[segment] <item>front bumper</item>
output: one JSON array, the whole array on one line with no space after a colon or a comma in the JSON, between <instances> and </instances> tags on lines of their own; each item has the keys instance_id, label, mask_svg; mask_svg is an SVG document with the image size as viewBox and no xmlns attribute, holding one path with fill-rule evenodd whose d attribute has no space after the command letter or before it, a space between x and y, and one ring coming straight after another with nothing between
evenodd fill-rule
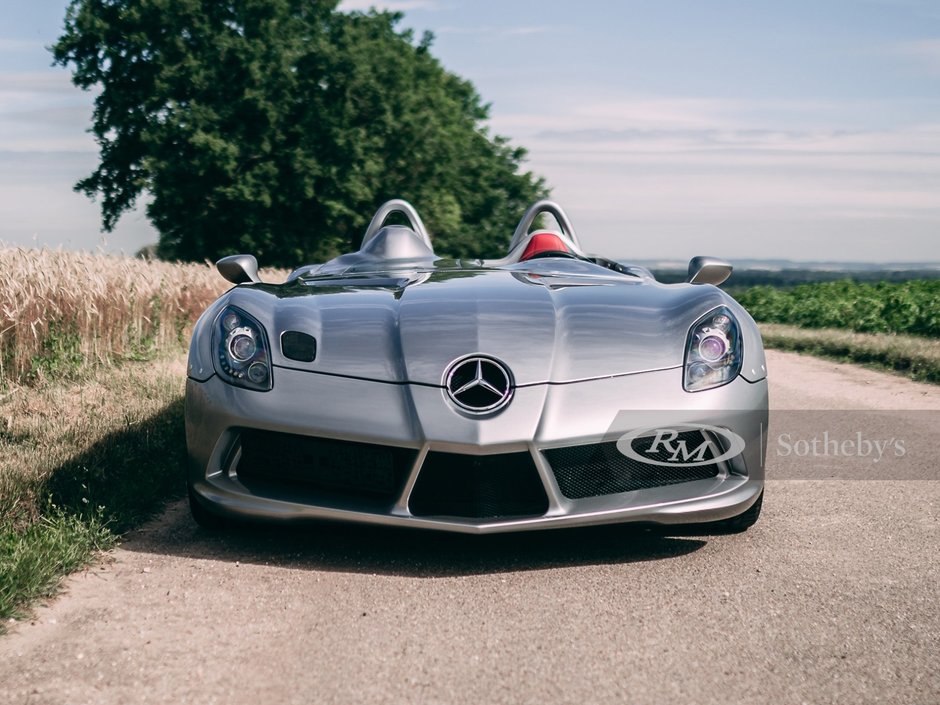
<instances>
[{"instance_id":1,"label":"front bumper","mask_svg":"<svg viewBox=\"0 0 940 705\"><path fill-rule=\"evenodd\" d=\"M271 521L337 520L379 525L415 527L476 534L625 522L675 524L717 521L740 515L754 503L762 491L767 415L767 380L751 383L741 378L718 389L690 394L681 390L681 368L566 384L517 387L512 403L500 413L488 418L472 417L451 406L440 387L390 384L277 368L273 391L262 393L236 388L213 376L205 381L187 380L186 423L190 484L198 500L217 514ZM713 477L576 499L565 496L545 453L554 449L613 442L626 432L672 424L697 424L727 429L745 441L743 453L720 463ZM339 494L295 491L288 487L244 482L238 471L241 438L246 429L410 449L413 457L396 492L380 500ZM457 516L413 511L412 496L429 453L487 457L514 453L528 454L546 499L544 511L528 515Z\"/></svg>"}]
</instances>

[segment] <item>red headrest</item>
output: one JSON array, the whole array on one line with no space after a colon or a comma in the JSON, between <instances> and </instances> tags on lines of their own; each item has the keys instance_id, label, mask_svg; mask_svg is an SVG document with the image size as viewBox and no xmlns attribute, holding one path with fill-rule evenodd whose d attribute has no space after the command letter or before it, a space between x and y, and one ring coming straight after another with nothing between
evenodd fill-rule
<instances>
[{"instance_id":1,"label":"red headrest","mask_svg":"<svg viewBox=\"0 0 940 705\"><path fill-rule=\"evenodd\" d=\"M556 233L545 231L541 231L533 234L530 239L526 248L519 261L524 261L544 252L556 251L565 252L570 252L570 248L565 243Z\"/></svg>"}]
</instances>

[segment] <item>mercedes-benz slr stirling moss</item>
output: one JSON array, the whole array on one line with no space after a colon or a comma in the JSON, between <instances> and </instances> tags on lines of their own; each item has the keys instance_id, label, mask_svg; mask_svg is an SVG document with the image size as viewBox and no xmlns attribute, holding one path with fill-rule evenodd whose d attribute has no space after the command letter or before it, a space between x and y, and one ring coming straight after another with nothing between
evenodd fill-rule
<instances>
[{"instance_id":1,"label":"mercedes-benz slr stirling moss","mask_svg":"<svg viewBox=\"0 0 940 705\"><path fill-rule=\"evenodd\" d=\"M485 533L623 522L662 524L707 523L736 531L756 522L761 507L768 399L765 360L759 331L746 311L717 286L732 272L726 261L702 257L692 259L687 283L659 284L646 269L584 253L565 213L554 202L538 202L524 215L502 260L453 260L437 256L419 215L405 201L392 201L379 208L358 250L323 264L300 267L279 285L260 282L255 257L243 254L220 260L217 268L235 286L210 306L195 326L189 360L185 412L191 509L197 522L214 527L233 517L272 521L333 520L473 533ZM555 231L529 231L543 212L559 223ZM384 224L393 211L404 215L411 227Z\"/></svg>"}]
</instances>

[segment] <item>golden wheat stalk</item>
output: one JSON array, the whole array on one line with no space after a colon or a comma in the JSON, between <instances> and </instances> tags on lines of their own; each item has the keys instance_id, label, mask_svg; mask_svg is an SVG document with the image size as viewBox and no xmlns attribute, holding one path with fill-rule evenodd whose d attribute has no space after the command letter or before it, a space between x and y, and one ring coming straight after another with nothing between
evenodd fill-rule
<instances>
[{"instance_id":1,"label":"golden wheat stalk","mask_svg":"<svg viewBox=\"0 0 940 705\"><path fill-rule=\"evenodd\" d=\"M5 275L0 285L0 383L18 383L47 374L56 365L111 364L183 341L200 313L229 286L209 264L179 264L59 250L0 247L0 269Z\"/></svg>"}]
</instances>

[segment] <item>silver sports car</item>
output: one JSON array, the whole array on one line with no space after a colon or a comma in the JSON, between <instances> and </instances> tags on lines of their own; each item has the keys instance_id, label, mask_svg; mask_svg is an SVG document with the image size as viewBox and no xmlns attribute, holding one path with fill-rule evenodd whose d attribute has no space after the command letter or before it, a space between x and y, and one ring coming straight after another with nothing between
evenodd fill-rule
<instances>
[{"instance_id":1,"label":"silver sports car","mask_svg":"<svg viewBox=\"0 0 940 705\"><path fill-rule=\"evenodd\" d=\"M235 286L213 303L196 324L190 351L185 410L190 503L196 522L215 528L234 518L276 521L333 520L473 533L486 533L624 522L656 524L709 524L725 530L744 530L757 520L762 502L768 399L765 360L759 331L746 311L717 286L730 275L731 265L715 258L693 257L686 283L662 285L645 269L584 253L564 211L552 201L537 202L524 215L502 260L451 260L437 256L420 217L408 203L398 200L383 204L368 227L360 249L323 264L300 267L281 284L261 283L254 256L238 255L221 259L217 269ZM558 227L552 231L532 229L542 215L552 216ZM384 224L393 212L411 226Z\"/></svg>"}]
</instances>

